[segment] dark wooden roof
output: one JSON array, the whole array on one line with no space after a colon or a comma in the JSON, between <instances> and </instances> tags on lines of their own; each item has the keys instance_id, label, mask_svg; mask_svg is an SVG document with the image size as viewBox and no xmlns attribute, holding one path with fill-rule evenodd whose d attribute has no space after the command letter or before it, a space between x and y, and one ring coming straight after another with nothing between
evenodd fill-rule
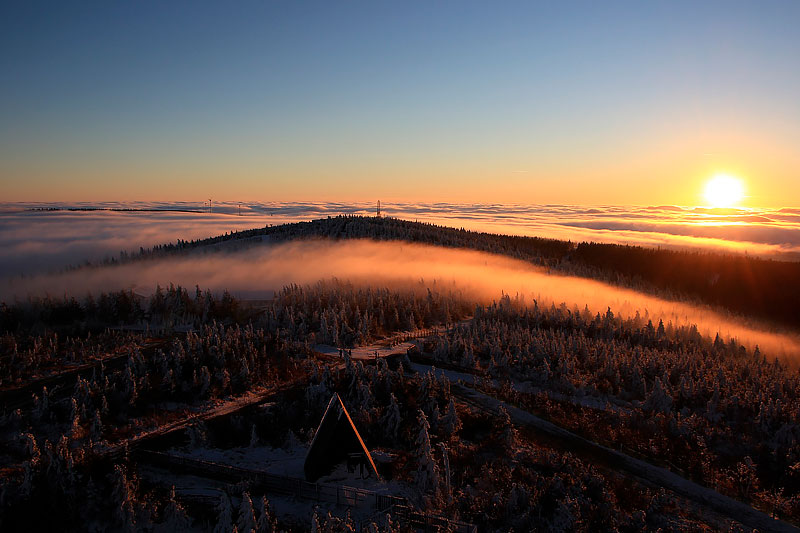
<instances>
[{"instance_id":1,"label":"dark wooden roof","mask_svg":"<svg viewBox=\"0 0 800 533\"><path fill-rule=\"evenodd\" d=\"M371 455L338 394L334 393L320 422L306 457L304 465L304 470L306 477L309 481L314 481L332 470L337 465L344 461L351 453L362 453L376 478L381 479Z\"/></svg>"}]
</instances>

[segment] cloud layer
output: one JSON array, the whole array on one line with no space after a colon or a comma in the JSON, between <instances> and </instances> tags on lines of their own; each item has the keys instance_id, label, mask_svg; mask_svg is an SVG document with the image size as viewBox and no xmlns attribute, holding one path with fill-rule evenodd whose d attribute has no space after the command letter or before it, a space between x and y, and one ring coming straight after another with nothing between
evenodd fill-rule
<instances>
[{"instance_id":1,"label":"cloud layer","mask_svg":"<svg viewBox=\"0 0 800 533\"><path fill-rule=\"evenodd\" d=\"M0 276L41 272L138 249L164 243L207 237L231 231L345 214L375 214L375 204L311 203L244 203L240 206L233 202L214 203L213 213L209 213L202 203L178 202L58 204L0 204ZM717 210L671 206L645 207L600 206L592 207L553 205L536 206L440 204L390 204L383 207L385 215L483 231L555 238L576 241L590 241L681 248L723 250L796 260L800 259L800 209ZM157 211L33 211L29 209L52 208L152 209Z\"/></svg>"}]
</instances>

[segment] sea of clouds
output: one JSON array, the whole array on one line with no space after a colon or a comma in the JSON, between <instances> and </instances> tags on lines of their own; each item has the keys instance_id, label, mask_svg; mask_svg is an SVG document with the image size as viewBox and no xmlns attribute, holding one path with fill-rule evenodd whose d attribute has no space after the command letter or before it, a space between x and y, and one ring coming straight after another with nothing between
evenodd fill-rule
<instances>
[{"instance_id":1,"label":"sea of clouds","mask_svg":"<svg viewBox=\"0 0 800 533\"><path fill-rule=\"evenodd\" d=\"M0 277L59 270L88 260L95 261L126 251L130 252L160 244L208 237L232 231L346 214L374 215L376 207L374 203L342 203L214 202L211 213L202 202L134 202L130 203L0 204ZM605 242L659 247L719 250L792 260L800 260L800 209L716 209L663 206L654 207L535 205L390 203L383 206L383 215L489 232L554 238L567 240ZM92 208L108 209L95 211L71 211ZM149 211L117 211L111 209L132 209Z\"/></svg>"}]
</instances>

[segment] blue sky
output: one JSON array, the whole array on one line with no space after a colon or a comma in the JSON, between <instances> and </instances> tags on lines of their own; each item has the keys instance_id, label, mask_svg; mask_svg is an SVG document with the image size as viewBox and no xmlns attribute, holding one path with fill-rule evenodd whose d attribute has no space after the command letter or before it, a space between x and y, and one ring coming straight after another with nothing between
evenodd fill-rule
<instances>
[{"instance_id":1,"label":"blue sky","mask_svg":"<svg viewBox=\"0 0 800 533\"><path fill-rule=\"evenodd\" d=\"M51 194L73 195L75 199L174 199L187 196L290 200L364 198L378 195L431 201L451 197L474 201L494 192L497 201L603 203L690 203L694 181L719 167L744 174L763 205L785 200L800 168L795 146L800 134L799 2L410 2L253 2L225 3L197 2L4 2L0 12L0 177L15 200L52 200ZM796 185L787 196L799 198Z\"/></svg>"}]
</instances>

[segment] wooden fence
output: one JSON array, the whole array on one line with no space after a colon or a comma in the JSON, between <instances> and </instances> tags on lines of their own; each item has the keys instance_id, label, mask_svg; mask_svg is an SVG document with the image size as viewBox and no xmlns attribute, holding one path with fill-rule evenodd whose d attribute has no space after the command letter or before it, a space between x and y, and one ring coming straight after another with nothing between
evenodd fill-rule
<instances>
[{"instance_id":1,"label":"wooden fence","mask_svg":"<svg viewBox=\"0 0 800 533\"><path fill-rule=\"evenodd\" d=\"M377 511L383 511L395 505L408 505L406 499L363 489L341 485L322 484L308 482L303 479L289 476L273 474L268 472L240 467L149 450L140 450L135 453L141 460L155 465L188 472L204 474L214 478L235 482L246 481L269 493L280 494L309 500L332 503L349 507L363 507Z\"/></svg>"},{"instance_id":2,"label":"wooden fence","mask_svg":"<svg viewBox=\"0 0 800 533\"><path fill-rule=\"evenodd\" d=\"M300 499L329 503L347 507L375 511L373 517L360 524L362 531L371 523L381 521L387 514L391 514L393 520L421 532L451 531L457 533L477 533L477 527L472 524L452 520L442 516L418 512L413 509L405 498L379 493L370 490L340 485L311 483L300 478L274 474L267 472L149 450L136 450L136 454L139 459L154 465L201 475L236 483L244 481L267 493L286 495Z\"/></svg>"},{"instance_id":3,"label":"wooden fence","mask_svg":"<svg viewBox=\"0 0 800 533\"><path fill-rule=\"evenodd\" d=\"M383 342L387 342L391 345L398 344L412 340L436 335L440 335L445 332L448 328L440 327L432 327L430 328L418 329L413 331L397 334L384 340Z\"/></svg>"}]
</instances>

